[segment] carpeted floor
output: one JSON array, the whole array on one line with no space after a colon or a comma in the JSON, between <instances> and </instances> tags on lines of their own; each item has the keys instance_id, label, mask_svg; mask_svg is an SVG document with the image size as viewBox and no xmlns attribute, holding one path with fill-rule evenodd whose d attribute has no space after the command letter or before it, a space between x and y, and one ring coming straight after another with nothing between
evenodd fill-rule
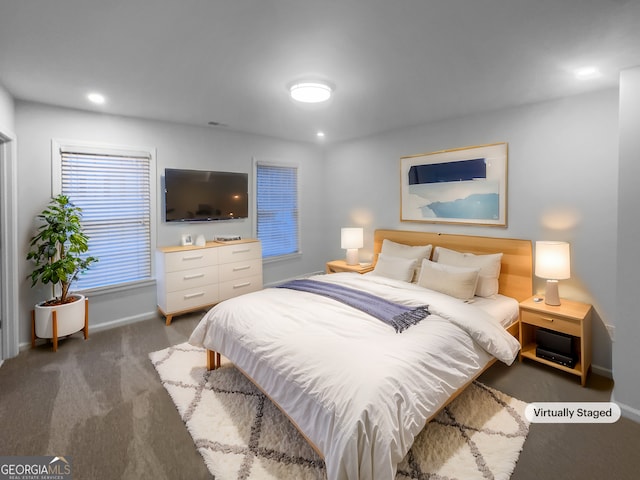
<instances>
[{"instance_id":1,"label":"carpeted floor","mask_svg":"<svg viewBox=\"0 0 640 480\"><path fill-rule=\"evenodd\" d=\"M193 314L176 318L168 328L160 318L96 333L92 332L86 341L78 334L60 342L58 353L53 353L45 344L23 351L17 358L6 360L0 369L0 455L55 455L72 457L75 480L150 479L206 479L211 477L187 430L148 357L149 353L186 341L202 314ZM640 469L640 457L637 453L640 436L640 424L624 418L613 424L532 424L511 480L537 480L542 478L635 480ZM524 401L609 401L613 382L597 375L590 375L585 389L581 387L576 377L528 361L507 367L497 363L479 379L484 384Z\"/></svg>"},{"instance_id":2,"label":"carpeted floor","mask_svg":"<svg viewBox=\"0 0 640 480\"><path fill-rule=\"evenodd\" d=\"M324 463L282 413L241 373L228 362L216 371L206 371L205 350L183 343L151 354L150 358L193 438L209 469L217 480L320 480L326 477ZM510 477L527 434L529 425L524 416L525 403L476 382L470 386L438 415L418 436L406 457L399 465L397 479L440 478L467 480L491 478L506 479Z\"/></svg>"}]
</instances>

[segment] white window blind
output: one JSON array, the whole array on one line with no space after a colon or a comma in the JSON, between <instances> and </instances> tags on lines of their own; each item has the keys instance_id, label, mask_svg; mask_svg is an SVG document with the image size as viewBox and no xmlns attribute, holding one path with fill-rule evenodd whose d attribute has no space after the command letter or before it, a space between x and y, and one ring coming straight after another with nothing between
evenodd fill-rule
<instances>
[{"instance_id":1,"label":"white window blind","mask_svg":"<svg viewBox=\"0 0 640 480\"><path fill-rule=\"evenodd\" d=\"M82 209L82 225L89 239L89 250L86 254L99 258L88 271L79 278L75 285L78 290L115 285L151 278L151 156L85 153L61 151L61 192L69 197L71 202Z\"/></svg>"},{"instance_id":2,"label":"white window blind","mask_svg":"<svg viewBox=\"0 0 640 480\"><path fill-rule=\"evenodd\" d=\"M298 168L293 166L266 164L258 162L256 166L256 186L257 236L262 244L263 258L271 258L298 253L299 249L298 189Z\"/></svg>"}]
</instances>

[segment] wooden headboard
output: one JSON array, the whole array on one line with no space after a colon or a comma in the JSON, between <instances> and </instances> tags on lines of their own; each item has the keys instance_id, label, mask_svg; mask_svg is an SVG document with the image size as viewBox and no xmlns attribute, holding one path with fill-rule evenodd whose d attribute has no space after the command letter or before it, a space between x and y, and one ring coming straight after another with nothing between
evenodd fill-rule
<instances>
[{"instance_id":1,"label":"wooden headboard","mask_svg":"<svg viewBox=\"0 0 640 480\"><path fill-rule=\"evenodd\" d=\"M533 291L532 245L530 240L448 234L443 234L428 232L393 230L376 230L374 234L374 263L377 259L377 255L381 250L383 240L387 239L394 242L413 246L430 244L434 247L439 246L453 250L477 254L503 253L499 283L499 293L521 301L531 296Z\"/></svg>"}]
</instances>

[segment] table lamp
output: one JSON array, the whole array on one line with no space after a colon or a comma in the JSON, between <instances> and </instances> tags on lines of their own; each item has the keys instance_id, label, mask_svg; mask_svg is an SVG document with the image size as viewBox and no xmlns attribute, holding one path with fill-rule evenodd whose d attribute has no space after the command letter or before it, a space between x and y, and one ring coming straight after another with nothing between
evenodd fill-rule
<instances>
[{"instance_id":1,"label":"table lamp","mask_svg":"<svg viewBox=\"0 0 640 480\"><path fill-rule=\"evenodd\" d=\"M359 264L359 260L358 249L363 247L363 228L355 227L357 228L341 228L341 248L346 249L346 263L349 265L355 265Z\"/></svg>"},{"instance_id":2,"label":"table lamp","mask_svg":"<svg viewBox=\"0 0 640 480\"><path fill-rule=\"evenodd\" d=\"M569 243L557 241L536 241L535 275L540 278L547 279L545 293L545 302L547 305L558 306L561 304L558 290L558 280L561 280L570 278L570 248Z\"/></svg>"}]
</instances>

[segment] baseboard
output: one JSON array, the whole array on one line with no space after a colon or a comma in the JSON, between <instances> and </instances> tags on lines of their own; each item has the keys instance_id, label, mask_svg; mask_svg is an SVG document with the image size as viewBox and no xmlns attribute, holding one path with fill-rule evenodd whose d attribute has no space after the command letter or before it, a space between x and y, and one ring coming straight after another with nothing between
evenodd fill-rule
<instances>
[{"instance_id":1,"label":"baseboard","mask_svg":"<svg viewBox=\"0 0 640 480\"><path fill-rule=\"evenodd\" d=\"M623 416L640 424L640 410L634 408L622 403L615 401L612 394L612 399L620 408Z\"/></svg>"},{"instance_id":2,"label":"baseboard","mask_svg":"<svg viewBox=\"0 0 640 480\"><path fill-rule=\"evenodd\" d=\"M97 332L110 329L129 324L137 323L138 322L152 319L153 318L158 318L158 314L156 310L148 312L103 323L93 326L89 325L90 334L92 332Z\"/></svg>"},{"instance_id":3,"label":"baseboard","mask_svg":"<svg viewBox=\"0 0 640 480\"><path fill-rule=\"evenodd\" d=\"M119 319L94 325L90 323L89 328L89 337L93 333L114 328L147 320L158 318L158 314L156 310L149 312ZM31 342L24 342L19 344L19 350L22 351L31 347Z\"/></svg>"},{"instance_id":4,"label":"baseboard","mask_svg":"<svg viewBox=\"0 0 640 480\"><path fill-rule=\"evenodd\" d=\"M592 372L598 375L603 376L610 379L613 379L613 376L612 369L592 364L591 368Z\"/></svg>"}]
</instances>

